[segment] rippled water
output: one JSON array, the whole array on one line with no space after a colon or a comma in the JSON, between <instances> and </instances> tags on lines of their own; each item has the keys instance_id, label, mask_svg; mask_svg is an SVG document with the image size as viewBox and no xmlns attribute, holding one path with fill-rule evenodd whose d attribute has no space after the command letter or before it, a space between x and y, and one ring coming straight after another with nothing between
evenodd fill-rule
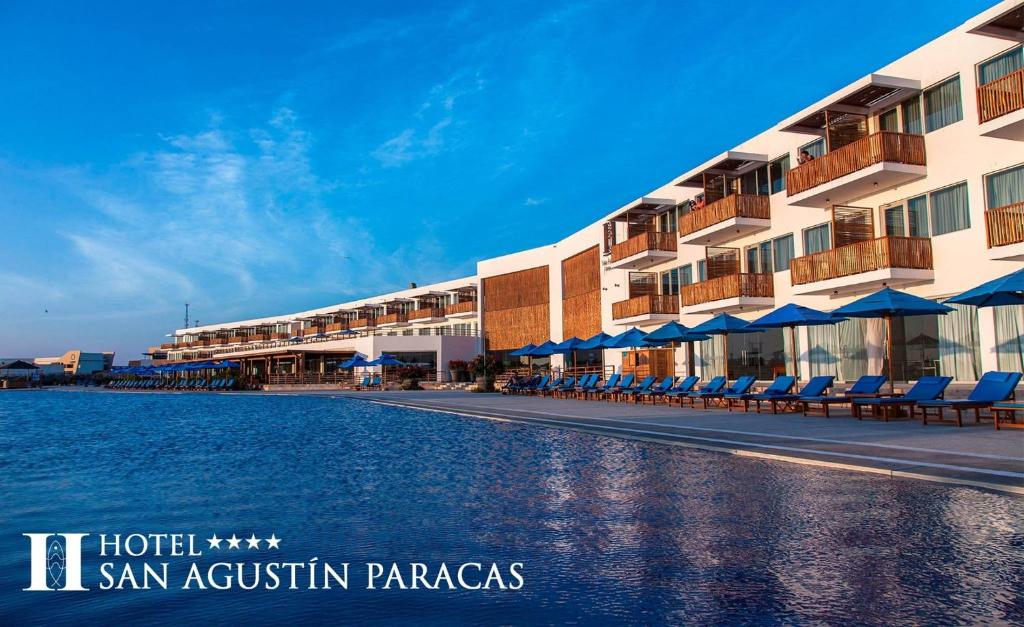
<instances>
[{"instance_id":1,"label":"rippled water","mask_svg":"<svg viewBox=\"0 0 1024 627\"><path fill-rule=\"evenodd\" d=\"M320 621L450 623L676 622L727 623L963 623L1024 621L1024 499L961 488L800 466L570 432L380 406L354 400L321 397L128 394L85 392L0 392L0 624L72 622L139 623ZM280 560L405 563L524 562L521 591L366 590L363 581L341 590L22 592L29 579L28 531L177 532L281 538Z\"/></svg>"}]
</instances>

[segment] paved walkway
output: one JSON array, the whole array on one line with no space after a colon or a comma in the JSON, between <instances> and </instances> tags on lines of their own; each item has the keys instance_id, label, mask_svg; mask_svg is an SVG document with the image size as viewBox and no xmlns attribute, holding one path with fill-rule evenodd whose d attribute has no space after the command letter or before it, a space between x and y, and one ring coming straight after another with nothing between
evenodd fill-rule
<instances>
[{"instance_id":1,"label":"paved walkway","mask_svg":"<svg viewBox=\"0 0 1024 627\"><path fill-rule=\"evenodd\" d=\"M336 392L332 395L495 419L506 419L552 427L573 429L619 437L651 440L738 454L759 456L907 477L971 485L1024 494L1024 429L995 430L990 421L961 428L943 424L922 426L920 421L859 421L843 414L828 418L786 414L775 415L672 407L457 392L430 391L426 392Z\"/></svg>"}]
</instances>

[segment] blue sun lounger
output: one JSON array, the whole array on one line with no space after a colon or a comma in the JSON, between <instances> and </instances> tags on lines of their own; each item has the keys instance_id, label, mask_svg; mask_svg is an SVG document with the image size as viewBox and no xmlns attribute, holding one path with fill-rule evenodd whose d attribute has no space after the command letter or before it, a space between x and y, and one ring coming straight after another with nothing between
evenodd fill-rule
<instances>
[{"instance_id":1,"label":"blue sun lounger","mask_svg":"<svg viewBox=\"0 0 1024 627\"><path fill-rule=\"evenodd\" d=\"M613 373L605 383L603 386L596 386L584 393L584 397L588 397L591 395L599 396L604 393L616 387L621 379L621 375L618 373Z\"/></svg>"},{"instance_id":2,"label":"blue sun lounger","mask_svg":"<svg viewBox=\"0 0 1024 627\"><path fill-rule=\"evenodd\" d=\"M597 389L600 378L600 374L594 373L589 376L589 380L587 380L587 376L573 389L571 393L574 398L579 398L583 397L588 393Z\"/></svg>"},{"instance_id":3,"label":"blue sun lounger","mask_svg":"<svg viewBox=\"0 0 1024 627\"><path fill-rule=\"evenodd\" d=\"M935 415L931 422L955 423L958 427L962 427L962 411L967 410L974 410L975 423L980 422L980 410L989 408L995 403L1012 398L1015 388L1021 379L1022 373L993 371L984 373L966 399L919 401L916 406L921 411L923 424L927 425L929 420L928 410L935 409ZM953 410L956 416L954 420L945 420L942 413L946 408Z\"/></svg>"},{"instance_id":4,"label":"blue sun lounger","mask_svg":"<svg viewBox=\"0 0 1024 627\"><path fill-rule=\"evenodd\" d=\"M652 403L656 404L658 398L663 398L670 400L672 396L677 396L691 392L696 384L699 380L699 376L692 375L682 379L675 385L664 391L655 389L644 395L644 402L646 402L646 398L652 398Z\"/></svg>"},{"instance_id":5,"label":"blue sun lounger","mask_svg":"<svg viewBox=\"0 0 1024 627\"><path fill-rule=\"evenodd\" d=\"M723 399L730 412L734 405L738 407L741 402L745 413L747 412L751 401L756 401L759 414L761 400L768 400L788 394L792 389L796 381L795 377L787 375L783 375L776 378L769 386L759 393L746 392L737 394L729 393L723 395Z\"/></svg>"},{"instance_id":6,"label":"blue sun lounger","mask_svg":"<svg viewBox=\"0 0 1024 627\"><path fill-rule=\"evenodd\" d=\"M741 395L747 393L756 381L756 377L748 375L739 378L729 387L719 392L703 394L698 396L703 402L705 409L709 408L711 402L716 401L720 403L724 402L725 395Z\"/></svg>"},{"instance_id":7,"label":"blue sun lounger","mask_svg":"<svg viewBox=\"0 0 1024 627\"><path fill-rule=\"evenodd\" d=\"M560 387L564 382L564 377L558 377L557 379L551 380L550 379L546 385L539 386L531 391L534 394L544 395L548 392Z\"/></svg>"},{"instance_id":8,"label":"blue sun lounger","mask_svg":"<svg viewBox=\"0 0 1024 627\"><path fill-rule=\"evenodd\" d=\"M829 418L831 405L840 404L851 404L854 398L870 398L877 397L881 388L887 381L887 377L879 375L866 375L861 377L844 394L828 396L823 391L819 394L812 394L806 387L799 396L798 401L802 407L804 417L810 413L812 405L820 405L824 416Z\"/></svg>"},{"instance_id":9,"label":"blue sun lounger","mask_svg":"<svg viewBox=\"0 0 1024 627\"><path fill-rule=\"evenodd\" d=\"M652 375L648 375L637 385L630 388L620 390L618 394L618 400L623 400L626 398L631 398L640 392L650 389L654 384L656 380L656 376Z\"/></svg>"},{"instance_id":10,"label":"blue sun lounger","mask_svg":"<svg viewBox=\"0 0 1024 627\"><path fill-rule=\"evenodd\" d=\"M547 386L551 379L551 375L544 375L543 377L539 377L530 382L529 382L515 390L519 394L529 394L543 387Z\"/></svg>"},{"instance_id":11,"label":"blue sun lounger","mask_svg":"<svg viewBox=\"0 0 1024 627\"><path fill-rule=\"evenodd\" d=\"M704 394L710 394L719 393L726 385L728 380L723 376L716 376L695 391L680 394L666 393L670 400L674 397L680 400L681 407L683 400L687 400L692 408L696 400Z\"/></svg>"},{"instance_id":12,"label":"blue sun lounger","mask_svg":"<svg viewBox=\"0 0 1024 627\"><path fill-rule=\"evenodd\" d=\"M887 422L901 407L908 407L913 418L914 408L918 402L935 400L940 398L951 381L952 377L936 376L922 376L905 395L889 397L869 398L857 398L853 399L852 407L854 416L859 420L863 418L863 411L866 407L871 408L873 417L880 417Z\"/></svg>"},{"instance_id":13,"label":"blue sun lounger","mask_svg":"<svg viewBox=\"0 0 1024 627\"><path fill-rule=\"evenodd\" d=\"M614 400L617 394L624 390L629 389L633 386L635 379L635 374L631 373L621 378L619 384L606 391L602 392L602 396L605 400L610 401Z\"/></svg>"},{"instance_id":14,"label":"blue sun lounger","mask_svg":"<svg viewBox=\"0 0 1024 627\"><path fill-rule=\"evenodd\" d=\"M797 403L806 395L814 397L824 394L834 383L834 377L830 375L824 375L811 378L800 393L794 393L774 394L769 397L761 398L754 394L751 400L755 400L757 413L760 413L761 402L766 402L770 405L772 414L778 413L780 406L784 408L795 410Z\"/></svg>"},{"instance_id":15,"label":"blue sun lounger","mask_svg":"<svg viewBox=\"0 0 1024 627\"><path fill-rule=\"evenodd\" d=\"M662 395L672 388L675 382L675 376L667 376L657 385L640 391L633 395L634 402L640 401L641 403L646 402L645 399L649 397L652 398L656 398L656 395Z\"/></svg>"}]
</instances>

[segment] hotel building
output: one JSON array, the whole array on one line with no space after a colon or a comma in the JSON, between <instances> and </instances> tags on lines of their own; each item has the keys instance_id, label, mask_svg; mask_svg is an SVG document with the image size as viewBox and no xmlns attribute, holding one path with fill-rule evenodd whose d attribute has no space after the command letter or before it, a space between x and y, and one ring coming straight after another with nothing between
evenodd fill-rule
<instances>
[{"instance_id":1,"label":"hotel building","mask_svg":"<svg viewBox=\"0 0 1024 627\"><path fill-rule=\"evenodd\" d=\"M1024 3L1016 0L1000 3L939 38L814 103L737 146L720 146L721 153L555 243L479 262L475 276L319 309L268 318L177 330L161 349L172 361L217 357L245 358L250 371L268 381L331 373L331 362L358 352L375 357L383 351L436 367L438 379L446 379L449 359L468 359L483 349L516 364L506 353L525 344L640 328L649 331L673 319L691 327L722 311L751 320L786 302L829 311L886 286L938 301L1022 267L1024 247ZM852 320L829 327L798 328L796 360L781 330L732 336L727 357L720 338L674 348L633 351L605 350L575 356L578 363L640 373L714 376L728 357L730 375L753 374L764 380L797 367L800 378L833 373L840 381L883 370L885 336L881 320ZM898 381L936 373L971 382L986 370L1022 370L1022 306L977 309L959 305L952 314L894 319L892 372Z\"/></svg>"}]
</instances>

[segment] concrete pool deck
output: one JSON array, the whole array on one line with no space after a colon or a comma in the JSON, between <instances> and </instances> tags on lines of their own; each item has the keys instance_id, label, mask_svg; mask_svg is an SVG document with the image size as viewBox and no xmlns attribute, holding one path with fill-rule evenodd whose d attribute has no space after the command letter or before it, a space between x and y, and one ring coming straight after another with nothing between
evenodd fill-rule
<instances>
[{"instance_id":1,"label":"concrete pool deck","mask_svg":"<svg viewBox=\"0 0 1024 627\"><path fill-rule=\"evenodd\" d=\"M920 420L899 420L886 423L874 420L859 421L841 411L829 419L792 413L776 415L718 409L710 410L631 404L442 391L415 392L333 392L329 395L420 409L578 430L616 437L647 440L729 453L876 473L885 475L968 485L1024 495L1024 429L995 430L990 420L977 425L969 421L962 429L945 423L922 426Z\"/></svg>"}]
</instances>

